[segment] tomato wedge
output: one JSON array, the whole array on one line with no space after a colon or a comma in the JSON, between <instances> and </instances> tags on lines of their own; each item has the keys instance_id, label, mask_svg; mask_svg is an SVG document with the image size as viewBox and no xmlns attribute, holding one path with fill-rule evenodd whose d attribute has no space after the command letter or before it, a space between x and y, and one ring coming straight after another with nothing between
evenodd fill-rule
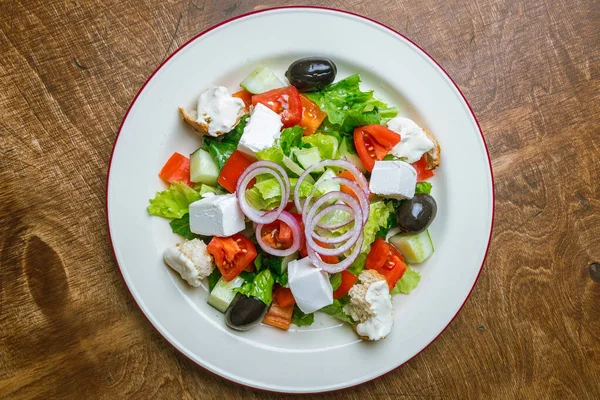
<instances>
[{"instance_id":1,"label":"tomato wedge","mask_svg":"<svg viewBox=\"0 0 600 400\"><path fill-rule=\"evenodd\" d=\"M433 170L429 170L425 167L427 167L427 161L425 155L423 155L419 160L411 164L415 169L417 173L417 181L419 182L434 176L434 172Z\"/></svg>"},{"instance_id":2,"label":"tomato wedge","mask_svg":"<svg viewBox=\"0 0 600 400\"><path fill-rule=\"evenodd\" d=\"M305 95L299 94L302 106L302 117L299 123L301 127L305 128L303 135L307 136L315 133L317 129L321 124L327 115L327 114L320 109L318 105L309 99Z\"/></svg>"},{"instance_id":3,"label":"tomato wedge","mask_svg":"<svg viewBox=\"0 0 600 400\"><path fill-rule=\"evenodd\" d=\"M223 167L218 178L218 183L230 192L233 193L236 189L237 183L241 175L253 162L243 153L237 150L235 150L227 160L223 166Z\"/></svg>"},{"instance_id":4,"label":"tomato wedge","mask_svg":"<svg viewBox=\"0 0 600 400\"><path fill-rule=\"evenodd\" d=\"M245 105L245 112L248 112L250 104L251 106L252 104L252 97L253 95L249 92L243 89L239 91L233 94L232 93L232 97L240 98L244 103Z\"/></svg>"},{"instance_id":5,"label":"tomato wedge","mask_svg":"<svg viewBox=\"0 0 600 400\"><path fill-rule=\"evenodd\" d=\"M252 103L255 107L257 103L261 103L277 113L281 115L283 127L291 127L298 124L302 119L302 103L297 89L293 86L289 86L282 88L274 89L263 93L252 96Z\"/></svg>"},{"instance_id":6,"label":"tomato wedge","mask_svg":"<svg viewBox=\"0 0 600 400\"><path fill-rule=\"evenodd\" d=\"M346 295L349 291L351 287L355 284L358 279L358 277L346 270L341 272L341 277L342 281L339 287L333 293L333 299L340 299Z\"/></svg>"},{"instance_id":7,"label":"tomato wedge","mask_svg":"<svg viewBox=\"0 0 600 400\"><path fill-rule=\"evenodd\" d=\"M243 235L239 233L229 237L213 237L207 247L208 252L212 255L217 266L223 277L226 281L230 281L240 274L257 256L257 252L253 243Z\"/></svg>"},{"instance_id":8,"label":"tomato wedge","mask_svg":"<svg viewBox=\"0 0 600 400\"><path fill-rule=\"evenodd\" d=\"M270 247L276 249L287 249L291 247L293 243L293 234L291 229L288 225L281 221L277 220L275 222L265 225L262 229L261 236L263 241Z\"/></svg>"},{"instance_id":9,"label":"tomato wedge","mask_svg":"<svg viewBox=\"0 0 600 400\"><path fill-rule=\"evenodd\" d=\"M277 299L277 301L281 307L287 307L296 303L295 299L290 289L277 285L273 292L273 296Z\"/></svg>"},{"instance_id":10,"label":"tomato wedge","mask_svg":"<svg viewBox=\"0 0 600 400\"><path fill-rule=\"evenodd\" d=\"M400 135L393 131L382 125L373 124L355 128L354 133L354 143L359 157L366 169L370 172L373 170L375 161L382 160L393 147L401 140Z\"/></svg>"},{"instance_id":11,"label":"tomato wedge","mask_svg":"<svg viewBox=\"0 0 600 400\"><path fill-rule=\"evenodd\" d=\"M390 291L394 288L399 279L403 276L407 269L407 267L401 254L391 245L380 238L378 238L373 245L366 260L366 268L375 270L386 278Z\"/></svg>"},{"instance_id":12,"label":"tomato wedge","mask_svg":"<svg viewBox=\"0 0 600 400\"><path fill-rule=\"evenodd\" d=\"M185 183L190 186L194 186L193 185L190 180L190 160L186 157L179 153L175 152L167 161L159 173L159 177L167 183L171 183L181 181Z\"/></svg>"}]
</instances>

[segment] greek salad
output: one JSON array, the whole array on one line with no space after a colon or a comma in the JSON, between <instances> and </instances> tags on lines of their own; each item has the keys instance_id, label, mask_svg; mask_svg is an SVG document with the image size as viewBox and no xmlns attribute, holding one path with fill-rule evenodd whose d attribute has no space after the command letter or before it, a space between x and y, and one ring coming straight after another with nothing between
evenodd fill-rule
<instances>
[{"instance_id":1,"label":"greek salad","mask_svg":"<svg viewBox=\"0 0 600 400\"><path fill-rule=\"evenodd\" d=\"M241 89L232 94L224 86L212 86L200 94L195 110L179 109L182 119L199 133L198 148L188 156L175 152L159 171L159 177L170 186L151 199L147 209L150 214L170 219L171 230L183 238L181 243L164 250L163 260L190 285L209 288L208 304L225 314L225 323L232 329L247 330L261 323L286 330L293 324L298 327L311 325L317 311L349 324L363 340L381 340L390 333L393 325L393 295L408 294L417 287L420 277L417 266L433 254L434 248L428 229L436 215L437 205L430 193L432 185L427 182L440 162L440 147L434 135L407 118L398 116L399 110L376 98L372 91L361 91L358 73L336 81L337 68L334 62L326 58L312 57L298 60L290 65L284 77L261 65L240 83Z\"/></svg>"}]
</instances>

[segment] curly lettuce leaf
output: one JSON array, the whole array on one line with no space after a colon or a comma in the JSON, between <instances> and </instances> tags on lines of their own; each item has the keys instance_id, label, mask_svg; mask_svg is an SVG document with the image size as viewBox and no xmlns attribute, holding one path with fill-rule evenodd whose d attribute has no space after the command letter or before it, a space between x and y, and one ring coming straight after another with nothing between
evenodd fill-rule
<instances>
[{"instance_id":1,"label":"curly lettuce leaf","mask_svg":"<svg viewBox=\"0 0 600 400\"><path fill-rule=\"evenodd\" d=\"M334 300L332 304L324 307L318 310L328 315L341 321L349 323L354 325L355 322L350 316L343 311L343 307L342 303L338 300Z\"/></svg>"},{"instance_id":2,"label":"curly lettuce leaf","mask_svg":"<svg viewBox=\"0 0 600 400\"><path fill-rule=\"evenodd\" d=\"M216 138L205 136L203 142L202 148L208 152L218 165L220 171L227 160L236 149L245 127L246 126L249 115L244 115L236 126L228 133L218 138Z\"/></svg>"},{"instance_id":3,"label":"curly lettuce leaf","mask_svg":"<svg viewBox=\"0 0 600 400\"><path fill-rule=\"evenodd\" d=\"M423 181L421 182L416 183L415 194L430 194L432 188L432 184L430 182Z\"/></svg>"},{"instance_id":4,"label":"curly lettuce leaf","mask_svg":"<svg viewBox=\"0 0 600 400\"><path fill-rule=\"evenodd\" d=\"M318 149L320 157L324 160L329 159L333 159L337 158L338 152L338 140L333 136L321 133L316 133L309 136L302 137L301 142L306 147L314 147Z\"/></svg>"},{"instance_id":5,"label":"curly lettuce leaf","mask_svg":"<svg viewBox=\"0 0 600 400\"><path fill-rule=\"evenodd\" d=\"M399 294L397 293L409 294L417 287L420 281L421 277L420 273L416 271L409 267L402 277L397 283L393 289L390 293L392 295Z\"/></svg>"},{"instance_id":6,"label":"curly lettuce leaf","mask_svg":"<svg viewBox=\"0 0 600 400\"><path fill-rule=\"evenodd\" d=\"M373 91L363 92L360 89L360 76L356 74L328 86L320 91L305 94L329 115L323 125L322 130L337 130L346 133L350 133L355 127L370 124L379 124L383 123L397 115L398 110L373 97Z\"/></svg>"},{"instance_id":7,"label":"curly lettuce leaf","mask_svg":"<svg viewBox=\"0 0 600 400\"><path fill-rule=\"evenodd\" d=\"M181 218L189 212L189 205L194 202L200 199L200 195L186 184L182 182L173 182L169 189L157 193L155 197L149 200L150 204L147 208L147 210L150 214L167 218Z\"/></svg>"},{"instance_id":8,"label":"curly lettuce leaf","mask_svg":"<svg viewBox=\"0 0 600 400\"><path fill-rule=\"evenodd\" d=\"M305 313L301 311L299 307L295 304L292 316L291 323L299 327L304 326L309 326L313 324L314 320L314 313L305 314Z\"/></svg>"},{"instance_id":9,"label":"curly lettuce leaf","mask_svg":"<svg viewBox=\"0 0 600 400\"><path fill-rule=\"evenodd\" d=\"M305 129L297 125L296 126L288 128L283 129L280 136L279 144L283 152L286 156L290 156L292 148L296 147L300 147L302 140L304 130Z\"/></svg>"},{"instance_id":10,"label":"curly lettuce leaf","mask_svg":"<svg viewBox=\"0 0 600 400\"><path fill-rule=\"evenodd\" d=\"M247 189L245 194L247 202L254 208L260 210L270 210L276 207L280 204L282 195L281 188L275 178L269 178L267 179L263 179L255 183L254 187ZM313 185L305 180L300 184L299 195L302 198L307 197L313 189ZM297 178L289 178L291 190L290 197L293 196L293 193L298 180Z\"/></svg>"},{"instance_id":11,"label":"curly lettuce leaf","mask_svg":"<svg viewBox=\"0 0 600 400\"><path fill-rule=\"evenodd\" d=\"M240 288L234 290L248 297L255 297L259 299L268 306L270 306L272 299L272 295L274 280L270 270L266 269L256 275L252 281L244 283Z\"/></svg>"}]
</instances>

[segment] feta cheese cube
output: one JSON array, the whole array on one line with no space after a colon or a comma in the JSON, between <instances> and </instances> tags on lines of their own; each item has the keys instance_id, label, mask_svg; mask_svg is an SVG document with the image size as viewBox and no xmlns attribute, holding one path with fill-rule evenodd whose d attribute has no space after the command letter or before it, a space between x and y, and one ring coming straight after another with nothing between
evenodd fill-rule
<instances>
[{"instance_id":1,"label":"feta cheese cube","mask_svg":"<svg viewBox=\"0 0 600 400\"><path fill-rule=\"evenodd\" d=\"M182 278L188 282L191 286L198 287L201 285L201 280L211 274L215 267L211 256L207 250L207 245L199 239L192 239L194 240L184 242L183 244L167 248L163 254L163 258L167 265L179 273Z\"/></svg>"},{"instance_id":2,"label":"feta cheese cube","mask_svg":"<svg viewBox=\"0 0 600 400\"><path fill-rule=\"evenodd\" d=\"M410 119L402 117L396 117L387 122L388 128L401 136L401 141L388 152L396 157L405 159L409 164L417 161L427 152L434 148L435 144L428 136L423 129Z\"/></svg>"},{"instance_id":3,"label":"feta cheese cube","mask_svg":"<svg viewBox=\"0 0 600 400\"><path fill-rule=\"evenodd\" d=\"M417 181L417 174L415 169L408 163L401 161L376 161L372 172L369 186L371 192L382 196L397 199L409 199L414 196L415 188Z\"/></svg>"},{"instance_id":4,"label":"feta cheese cube","mask_svg":"<svg viewBox=\"0 0 600 400\"><path fill-rule=\"evenodd\" d=\"M333 290L327 274L320 269L314 266L308 257L302 259L291 261L288 265L288 283L294 297L299 308L305 313L311 313L333 303Z\"/></svg>"},{"instance_id":5,"label":"feta cheese cube","mask_svg":"<svg viewBox=\"0 0 600 400\"><path fill-rule=\"evenodd\" d=\"M238 150L253 157L259 151L273 146L275 142L279 137L282 124L280 115L259 102L254 108L238 144Z\"/></svg>"},{"instance_id":6,"label":"feta cheese cube","mask_svg":"<svg viewBox=\"0 0 600 400\"><path fill-rule=\"evenodd\" d=\"M245 224L244 215L239 206L237 198L234 194L208 196L189 205L190 230L194 233L207 236L230 236L245 229Z\"/></svg>"}]
</instances>

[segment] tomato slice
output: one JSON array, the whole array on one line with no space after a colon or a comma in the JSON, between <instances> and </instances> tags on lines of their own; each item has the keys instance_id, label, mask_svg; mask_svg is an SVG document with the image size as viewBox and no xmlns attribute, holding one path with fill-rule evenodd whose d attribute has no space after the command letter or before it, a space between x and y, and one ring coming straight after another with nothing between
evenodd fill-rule
<instances>
[{"instance_id":1,"label":"tomato slice","mask_svg":"<svg viewBox=\"0 0 600 400\"><path fill-rule=\"evenodd\" d=\"M245 112L248 112L250 105L252 105L252 97L253 95L249 92L243 89L239 91L233 94L232 93L232 97L240 98L244 103L245 105Z\"/></svg>"},{"instance_id":2,"label":"tomato slice","mask_svg":"<svg viewBox=\"0 0 600 400\"><path fill-rule=\"evenodd\" d=\"M235 150L225 163L218 178L218 183L231 193L235 192L238 180L241 175L253 162L243 153L237 150Z\"/></svg>"},{"instance_id":3,"label":"tomato slice","mask_svg":"<svg viewBox=\"0 0 600 400\"><path fill-rule=\"evenodd\" d=\"M358 277L346 270L341 272L341 277L342 281L339 287L333 293L333 299L340 299L346 295L349 291L351 287L355 284L358 279Z\"/></svg>"},{"instance_id":4,"label":"tomato slice","mask_svg":"<svg viewBox=\"0 0 600 400\"><path fill-rule=\"evenodd\" d=\"M355 128L354 133L354 142L358 155L366 169L371 172L374 166L375 161L382 160L395 145L400 142L400 135L393 131L382 125L373 124Z\"/></svg>"},{"instance_id":5,"label":"tomato slice","mask_svg":"<svg viewBox=\"0 0 600 400\"><path fill-rule=\"evenodd\" d=\"M277 284L273 292L273 298L274 296L281 307L287 307L295 304L296 302L290 289L283 287Z\"/></svg>"},{"instance_id":6,"label":"tomato slice","mask_svg":"<svg viewBox=\"0 0 600 400\"><path fill-rule=\"evenodd\" d=\"M401 254L392 246L379 237L374 243L367 257L366 264L366 268L375 270L386 278L390 291L394 288L399 279L403 276L407 269L407 267Z\"/></svg>"},{"instance_id":7,"label":"tomato slice","mask_svg":"<svg viewBox=\"0 0 600 400\"><path fill-rule=\"evenodd\" d=\"M298 124L302 119L302 103L297 89L293 86L289 86L282 88L274 89L263 93L252 96L252 103L255 107L257 103L261 103L277 113L281 115L283 127L290 127Z\"/></svg>"},{"instance_id":8,"label":"tomato slice","mask_svg":"<svg viewBox=\"0 0 600 400\"><path fill-rule=\"evenodd\" d=\"M256 248L252 242L242 234L238 233L230 237L213 237L207 247L208 252L212 255L217 266L223 277L226 281L230 281L240 274L255 258L257 254Z\"/></svg>"},{"instance_id":9,"label":"tomato slice","mask_svg":"<svg viewBox=\"0 0 600 400\"><path fill-rule=\"evenodd\" d=\"M305 128L303 135L307 136L315 133L317 129L321 124L327 115L327 114L320 109L317 104L312 101L302 94L299 94L300 98L302 107L302 117L299 123L301 127Z\"/></svg>"},{"instance_id":10,"label":"tomato slice","mask_svg":"<svg viewBox=\"0 0 600 400\"><path fill-rule=\"evenodd\" d=\"M434 176L434 172L433 170L429 170L425 167L427 167L427 161L425 155L423 155L419 160L411 164L415 169L417 173L417 181L419 182Z\"/></svg>"},{"instance_id":11,"label":"tomato slice","mask_svg":"<svg viewBox=\"0 0 600 400\"><path fill-rule=\"evenodd\" d=\"M167 161L159 173L159 177L167 183L171 183L181 181L185 183L190 186L194 186L193 185L190 180L190 160L186 157L179 153L175 152Z\"/></svg>"},{"instance_id":12,"label":"tomato slice","mask_svg":"<svg viewBox=\"0 0 600 400\"><path fill-rule=\"evenodd\" d=\"M301 228L302 236L301 234L299 252L302 258L309 256L308 255L306 247L306 242L304 232L304 223L303 223L301 214L297 213L293 213L289 212L298 222Z\"/></svg>"},{"instance_id":13,"label":"tomato slice","mask_svg":"<svg viewBox=\"0 0 600 400\"><path fill-rule=\"evenodd\" d=\"M274 222L266 225L262 228L261 237L263 241L270 247L276 249L287 249L291 247L293 243L293 234L291 229L288 225L281 221L278 220Z\"/></svg>"},{"instance_id":14,"label":"tomato slice","mask_svg":"<svg viewBox=\"0 0 600 400\"><path fill-rule=\"evenodd\" d=\"M333 255L325 255L319 254L320 257L322 261L326 263L331 264L339 263L340 261L338 257ZM322 247L329 247L328 245L320 241L315 239L315 243Z\"/></svg>"}]
</instances>

